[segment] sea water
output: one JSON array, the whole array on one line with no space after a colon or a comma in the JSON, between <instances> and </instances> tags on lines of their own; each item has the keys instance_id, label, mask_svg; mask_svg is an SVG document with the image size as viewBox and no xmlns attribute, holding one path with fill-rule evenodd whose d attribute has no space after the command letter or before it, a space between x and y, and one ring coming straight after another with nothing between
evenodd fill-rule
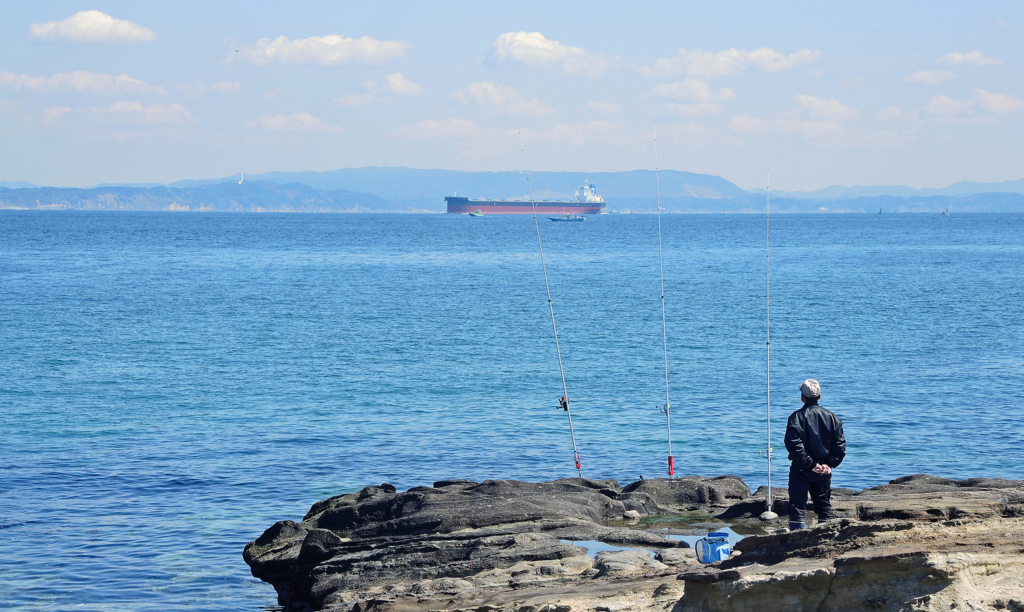
<instances>
[{"instance_id":1,"label":"sea water","mask_svg":"<svg viewBox=\"0 0 1024 612\"><path fill-rule=\"evenodd\" d=\"M251 577L241 557L242 547L278 519L299 519L315 500L385 481L402 488L454 477L538 480L576 476L566 416L557 406L562 390L533 221L529 216L201 214L3 211L0 221L0 607L29 610L256 610L275 606L273 588ZM844 419L849 455L834 477L834 486L862 488L908 474L1024 478L1024 216L1020 215L776 215L771 224L771 304L773 483L785 487L787 466L782 437L788 413L799 407L799 384L810 376L822 382L823 404ZM583 475L629 481L665 476L667 454L661 320L657 216L608 214L580 223L540 222ZM766 344L766 231L764 215L667 215L663 217L673 445L677 474L738 474L753 488L765 482Z\"/></svg>"}]
</instances>

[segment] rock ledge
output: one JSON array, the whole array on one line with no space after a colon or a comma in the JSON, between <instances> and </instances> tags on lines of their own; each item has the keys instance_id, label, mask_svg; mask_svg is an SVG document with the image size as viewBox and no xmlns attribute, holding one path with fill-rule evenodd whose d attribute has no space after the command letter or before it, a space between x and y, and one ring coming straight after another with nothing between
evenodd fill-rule
<instances>
[{"instance_id":1,"label":"rock ledge","mask_svg":"<svg viewBox=\"0 0 1024 612\"><path fill-rule=\"evenodd\" d=\"M288 612L327 610L339 612L454 610L536 612L647 610L944 610L1024 610L1024 482L989 479L952 480L916 474L865 491L835 490L833 501L839 519L810 529L787 533L781 522L763 523L756 518L764 509L764 489L753 495L738 477L641 480L621 488L614 480L567 479L548 482L445 480L403 492L386 483L315 503L301 522L279 521L246 547L243 555L254 576L273 585ZM748 536L737 544L733 557L712 566L699 566L688 544L671 536L703 533L727 524ZM773 509L785 522L788 502L780 489ZM585 547L608 549L589 556Z\"/></svg>"}]
</instances>

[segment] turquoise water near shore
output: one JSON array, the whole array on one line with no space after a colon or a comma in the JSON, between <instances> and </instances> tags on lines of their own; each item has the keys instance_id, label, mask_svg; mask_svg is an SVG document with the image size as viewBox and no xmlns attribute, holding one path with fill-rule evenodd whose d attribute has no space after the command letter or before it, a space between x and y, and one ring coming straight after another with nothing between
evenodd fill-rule
<instances>
[{"instance_id":1,"label":"turquoise water near shore","mask_svg":"<svg viewBox=\"0 0 1024 612\"><path fill-rule=\"evenodd\" d=\"M285 215L29 212L2 211L0 241L0 599L7 608L29 610L255 610L274 607L274 590L251 577L240 556L243 545L276 520L300 517L314 500L386 481L402 488L450 477L548 479L575 475L564 414L555 407L561 391L532 218L429 215ZM778 215L772 219L772 388L777 484L785 486L786 465L781 435L804 377L822 381L823 402L844 418L851 456L835 473L834 485L861 489L908 473L1024 478L1024 215ZM575 224L541 222L584 475L628 481L665 472L665 421L654 406L664 401L655 215L608 215ZM764 483L765 336L764 217L753 215L670 215L663 217L673 409L673 445L678 474L741 475L752 488Z\"/></svg>"}]
</instances>

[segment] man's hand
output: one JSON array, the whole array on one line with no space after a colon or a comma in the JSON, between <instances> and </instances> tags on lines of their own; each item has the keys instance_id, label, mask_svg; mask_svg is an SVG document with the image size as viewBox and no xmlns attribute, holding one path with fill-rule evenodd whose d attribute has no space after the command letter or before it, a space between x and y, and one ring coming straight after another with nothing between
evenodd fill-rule
<instances>
[{"instance_id":1,"label":"man's hand","mask_svg":"<svg viewBox=\"0 0 1024 612\"><path fill-rule=\"evenodd\" d=\"M816 464L812 471L817 474L828 475L832 473L832 470L830 466L823 464Z\"/></svg>"}]
</instances>

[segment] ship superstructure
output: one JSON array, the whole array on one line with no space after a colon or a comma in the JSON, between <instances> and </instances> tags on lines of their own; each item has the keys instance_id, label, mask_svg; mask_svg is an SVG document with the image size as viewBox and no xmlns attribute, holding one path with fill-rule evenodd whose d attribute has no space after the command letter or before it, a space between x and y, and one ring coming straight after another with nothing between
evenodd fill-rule
<instances>
[{"instance_id":1,"label":"ship superstructure","mask_svg":"<svg viewBox=\"0 0 1024 612\"><path fill-rule=\"evenodd\" d=\"M537 214L570 214L581 215L602 213L605 208L605 202L602 196L597 195L595 187L586 180L583 185L576 189L572 198L567 201L537 200L533 201L517 199L501 200L473 199L456 195L445 197L448 213L459 214L470 214L478 211L485 215L498 214L533 214L535 204Z\"/></svg>"}]
</instances>

